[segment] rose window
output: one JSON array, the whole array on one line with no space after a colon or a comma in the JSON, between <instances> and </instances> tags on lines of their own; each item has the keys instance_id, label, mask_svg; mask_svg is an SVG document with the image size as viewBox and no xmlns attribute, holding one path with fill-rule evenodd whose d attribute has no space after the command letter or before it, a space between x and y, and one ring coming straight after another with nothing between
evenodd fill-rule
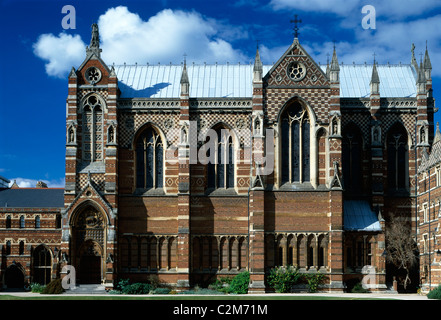
<instances>
[{"instance_id":1,"label":"rose window","mask_svg":"<svg viewBox=\"0 0 441 320\"><path fill-rule=\"evenodd\" d=\"M92 84L96 84L101 78L101 74L100 70L94 67L90 67L92 68L87 69L86 74L85 73L87 81L91 83Z\"/></svg>"},{"instance_id":2,"label":"rose window","mask_svg":"<svg viewBox=\"0 0 441 320\"><path fill-rule=\"evenodd\" d=\"M290 79L291 79L294 81L299 81L303 79L305 77L306 73L306 68L304 64L299 62L294 62L290 63L287 69L287 73Z\"/></svg>"}]
</instances>

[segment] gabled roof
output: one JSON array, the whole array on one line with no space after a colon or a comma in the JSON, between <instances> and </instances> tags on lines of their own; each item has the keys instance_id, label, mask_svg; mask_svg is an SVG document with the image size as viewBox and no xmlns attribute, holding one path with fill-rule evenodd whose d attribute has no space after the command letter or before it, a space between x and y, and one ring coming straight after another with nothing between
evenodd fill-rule
<instances>
[{"instance_id":1,"label":"gabled roof","mask_svg":"<svg viewBox=\"0 0 441 320\"><path fill-rule=\"evenodd\" d=\"M7 188L9 189L0 189L0 207L17 208L64 208L64 189L60 188L21 188L13 189Z\"/></svg>"},{"instance_id":2,"label":"gabled roof","mask_svg":"<svg viewBox=\"0 0 441 320\"><path fill-rule=\"evenodd\" d=\"M227 64L223 65L217 64L211 65L205 64L201 65L191 64L187 64L187 74L190 87L190 97L207 98L252 98L252 92L253 71L254 65L232 64ZM121 98L180 98L180 85L183 68L183 65L115 65L114 68L119 81L118 85L121 92ZM263 74L267 73L271 66L263 66Z\"/></svg>"},{"instance_id":3,"label":"gabled roof","mask_svg":"<svg viewBox=\"0 0 441 320\"><path fill-rule=\"evenodd\" d=\"M416 75L411 65L399 64L401 65L389 65L391 64L381 65L377 64L376 67L380 85L380 96L391 98L416 97ZM361 65L353 64L351 65L340 65L340 96L344 98L369 98L370 94L370 84L372 77L373 64L363 64ZM322 66L322 70L326 71L326 66Z\"/></svg>"},{"instance_id":4,"label":"gabled roof","mask_svg":"<svg viewBox=\"0 0 441 320\"><path fill-rule=\"evenodd\" d=\"M212 65L206 64L201 65L191 64L186 66L190 86L190 97L197 98L252 98L252 86L254 65L232 64L216 64ZM119 88L121 92L121 98L180 98L180 83L183 69L183 65L114 65L115 71L119 81ZM380 97L400 98L407 97L416 97L416 78L412 65L376 65L380 83ZM368 98L370 94L370 84L373 66L372 64L363 64L361 65L340 65L340 97L345 98ZM263 65L263 77L274 67L271 65ZM326 65L321 65L322 72L326 72Z\"/></svg>"}]
</instances>

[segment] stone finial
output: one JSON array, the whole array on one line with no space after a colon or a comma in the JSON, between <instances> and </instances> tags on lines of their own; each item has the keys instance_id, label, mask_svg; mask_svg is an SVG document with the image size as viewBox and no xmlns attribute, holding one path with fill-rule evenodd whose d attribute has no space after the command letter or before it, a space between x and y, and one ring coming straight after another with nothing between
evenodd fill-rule
<instances>
[{"instance_id":1,"label":"stone finial","mask_svg":"<svg viewBox=\"0 0 441 320\"><path fill-rule=\"evenodd\" d=\"M260 55L258 48L257 47L255 58L253 70L254 74L254 81L258 81L262 80L263 70L263 65L261 60Z\"/></svg>"},{"instance_id":2,"label":"stone finial","mask_svg":"<svg viewBox=\"0 0 441 320\"><path fill-rule=\"evenodd\" d=\"M189 84L190 86L188 75L186 64L186 60L184 58L184 64L180 82L181 86L181 94L188 95L189 93Z\"/></svg>"},{"instance_id":3,"label":"stone finial","mask_svg":"<svg viewBox=\"0 0 441 320\"><path fill-rule=\"evenodd\" d=\"M375 60L374 62L371 79L370 84L371 90L371 94L379 94L379 87L380 81L377 69L377 68Z\"/></svg>"},{"instance_id":4,"label":"stone finial","mask_svg":"<svg viewBox=\"0 0 441 320\"><path fill-rule=\"evenodd\" d=\"M335 45L334 46L333 54L329 71L330 75L330 80L333 82L338 82L339 80L339 73L340 69L339 67L337 55Z\"/></svg>"},{"instance_id":5,"label":"stone finial","mask_svg":"<svg viewBox=\"0 0 441 320\"><path fill-rule=\"evenodd\" d=\"M423 65L424 67L426 80L431 80L431 76L432 66L428 51L427 44L426 42L426 48L424 60Z\"/></svg>"},{"instance_id":6,"label":"stone finial","mask_svg":"<svg viewBox=\"0 0 441 320\"><path fill-rule=\"evenodd\" d=\"M98 26L95 22L92 26L92 31L90 44L87 48L86 46L86 51L87 55L95 54L96 56L100 57L100 54L102 50L100 49L99 30Z\"/></svg>"},{"instance_id":7,"label":"stone finial","mask_svg":"<svg viewBox=\"0 0 441 320\"><path fill-rule=\"evenodd\" d=\"M417 87L417 93L420 94L426 94L426 81L425 72L423 68L423 63L421 60L420 65L420 67L418 71Z\"/></svg>"}]
</instances>

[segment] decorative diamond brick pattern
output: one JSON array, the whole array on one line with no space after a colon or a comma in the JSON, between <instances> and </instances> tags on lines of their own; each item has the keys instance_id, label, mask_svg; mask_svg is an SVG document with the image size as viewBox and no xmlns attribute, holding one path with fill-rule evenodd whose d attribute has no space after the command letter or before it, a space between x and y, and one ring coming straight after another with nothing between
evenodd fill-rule
<instances>
[{"instance_id":1,"label":"decorative diamond brick pattern","mask_svg":"<svg viewBox=\"0 0 441 320\"><path fill-rule=\"evenodd\" d=\"M285 103L295 96L297 96L306 101L313 110L316 116L318 122L325 124L329 122L329 107L330 89L318 89L310 88L306 89L300 88L283 88L271 89L273 88L265 90L265 96L266 118L270 124L277 121L279 114Z\"/></svg>"}]
</instances>

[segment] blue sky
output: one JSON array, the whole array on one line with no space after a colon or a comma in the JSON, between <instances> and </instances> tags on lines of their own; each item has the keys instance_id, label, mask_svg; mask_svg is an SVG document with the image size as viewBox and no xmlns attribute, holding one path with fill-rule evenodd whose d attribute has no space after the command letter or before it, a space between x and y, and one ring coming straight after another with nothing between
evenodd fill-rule
<instances>
[{"instance_id":1,"label":"blue sky","mask_svg":"<svg viewBox=\"0 0 441 320\"><path fill-rule=\"evenodd\" d=\"M441 59L441 0L246 0L217 1L199 0L172 0L80 1L0 0L0 27L3 47L0 51L0 175L18 182L21 187L34 187L37 180L43 180L51 187L64 187L65 121L65 105L67 94L67 76L72 66L78 68L85 56L85 45L89 45L91 24L97 22L100 28L102 57L109 64L181 63L185 52L188 62L203 63L249 63L253 61L257 42L264 63L270 64L276 61L292 42L292 25L290 21L296 13L303 21L300 25L300 42L316 61L324 64L335 43L340 63L372 63L374 52L379 63L411 63L410 44L415 43L417 60L424 51L427 41L433 68L434 98L441 96ZM366 4L375 7L376 29L363 29L362 20L366 15L361 10ZM75 7L75 29L64 29L61 22L66 15L61 9L66 5ZM440 121L441 115L436 114L435 121Z\"/></svg>"}]
</instances>

